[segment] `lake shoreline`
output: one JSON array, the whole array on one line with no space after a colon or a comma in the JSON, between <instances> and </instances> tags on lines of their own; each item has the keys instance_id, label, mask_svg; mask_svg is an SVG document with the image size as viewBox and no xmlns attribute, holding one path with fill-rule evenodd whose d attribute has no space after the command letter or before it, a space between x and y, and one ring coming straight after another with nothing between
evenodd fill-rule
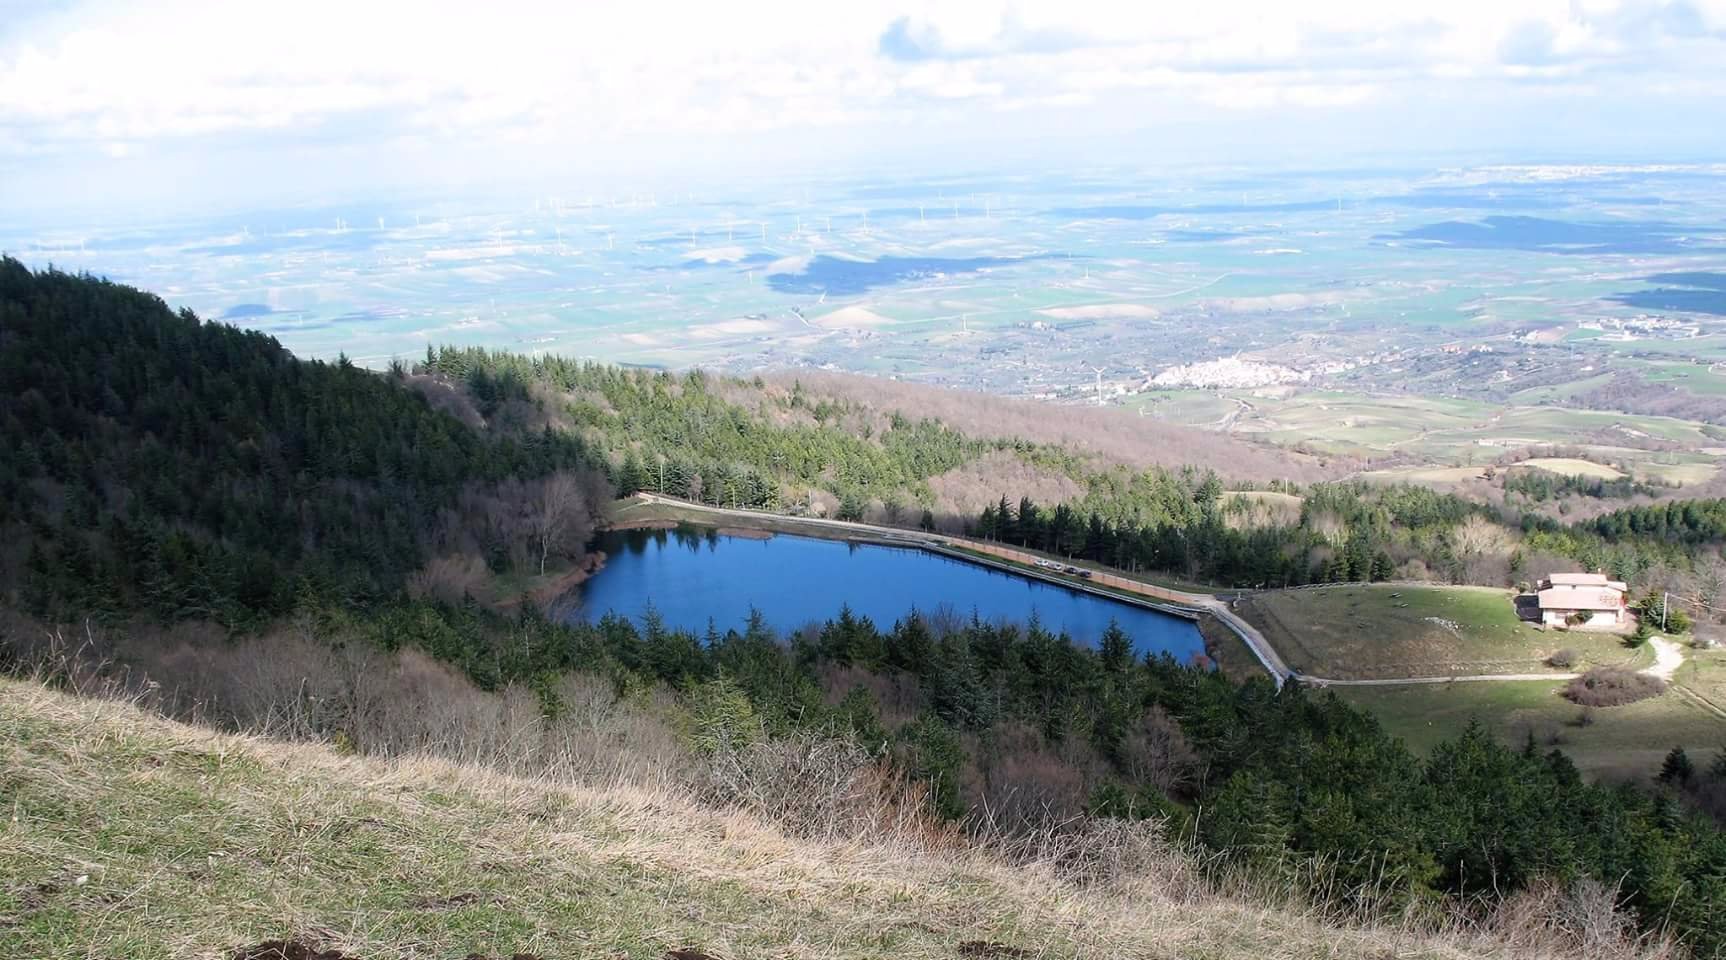
<instances>
[{"instance_id":1,"label":"lake shoreline","mask_svg":"<svg viewBox=\"0 0 1726 960\"><path fill-rule=\"evenodd\" d=\"M580 606L568 615L588 619L608 610L633 618L653 609L667 626L699 632L713 620L725 626L744 622L756 610L766 615L777 631L792 631L827 621L845 607L884 626L915 610L959 625L972 619L1023 625L1034 621L1091 649L1113 621L1129 632L1140 655L1170 655L1183 662L1210 660L1197 612L1054 575L1051 571L1017 567L1000 559L952 550L923 536L845 530L848 536L811 537L751 528L744 537L729 523L686 523L670 531L662 524L635 523L626 528L613 527L601 544L614 556L607 575L580 592Z\"/></svg>"},{"instance_id":2,"label":"lake shoreline","mask_svg":"<svg viewBox=\"0 0 1726 960\"><path fill-rule=\"evenodd\" d=\"M815 519L759 513L729 513L723 521L703 514L619 520L604 528L609 531L692 528L730 536L748 535L753 540L781 534L862 545L910 548L1039 582L1190 621L1200 631L1205 659L1239 680L1261 675L1277 680L1276 673L1252 644L1205 602L1181 603L1162 599L1132 590L1112 590L1090 581L1070 579L1033 566L950 546L942 535L909 529L872 531L844 528ZM1172 590L1157 583L1143 582L1144 589ZM1202 590L1198 585L1183 585L1172 592ZM1130 580L1116 572L1105 570L1100 575Z\"/></svg>"}]
</instances>

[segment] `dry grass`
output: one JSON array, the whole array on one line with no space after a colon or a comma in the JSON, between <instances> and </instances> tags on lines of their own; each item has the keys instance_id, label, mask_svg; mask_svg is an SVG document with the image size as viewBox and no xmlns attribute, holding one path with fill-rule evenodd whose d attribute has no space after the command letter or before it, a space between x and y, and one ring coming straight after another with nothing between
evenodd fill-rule
<instances>
[{"instance_id":1,"label":"dry grass","mask_svg":"<svg viewBox=\"0 0 1726 960\"><path fill-rule=\"evenodd\" d=\"M364 959L529 952L546 957L657 957L676 946L695 946L721 957L951 957L968 941L1002 944L1037 957L1325 958L1575 956L1579 940L1521 910L1514 932L1473 924L1420 935L1409 928L1346 929L1325 925L1284 898L1229 899L1208 888L1187 856L1150 827L1107 823L1083 833L1053 832L1010 850L932 845L906 835L820 840L793 837L751 814L706 809L675 790L624 784L571 787L433 759L382 760L339 755L327 747L221 734L160 719L128 703L70 697L30 682L0 680L0 794L9 815L0 820L0 955L24 957L213 957L261 941L293 935ZM1661 948L1631 945L1609 919L1585 927L1592 957L1660 957Z\"/></svg>"}]
</instances>

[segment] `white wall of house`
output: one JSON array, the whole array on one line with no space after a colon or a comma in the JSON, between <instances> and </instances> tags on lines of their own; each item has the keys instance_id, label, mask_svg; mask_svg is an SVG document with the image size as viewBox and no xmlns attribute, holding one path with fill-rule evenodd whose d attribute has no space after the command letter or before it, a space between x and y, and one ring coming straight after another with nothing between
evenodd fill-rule
<instances>
[{"instance_id":1,"label":"white wall of house","mask_svg":"<svg viewBox=\"0 0 1726 960\"><path fill-rule=\"evenodd\" d=\"M1625 621L1623 610L1597 610L1583 627L1614 627L1622 625ZM1577 611L1561 609L1542 609L1543 623L1548 626L1565 626L1568 617Z\"/></svg>"}]
</instances>

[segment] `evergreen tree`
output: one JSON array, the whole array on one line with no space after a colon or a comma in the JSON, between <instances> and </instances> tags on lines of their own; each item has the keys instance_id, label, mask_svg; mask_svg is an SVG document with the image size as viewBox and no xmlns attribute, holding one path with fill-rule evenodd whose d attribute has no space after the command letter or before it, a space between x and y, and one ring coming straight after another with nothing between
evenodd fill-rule
<instances>
[{"instance_id":1,"label":"evergreen tree","mask_svg":"<svg viewBox=\"0 0 1726 960\"><path fill-rule=\"evenodd\" d=\"M1664 758L1658 778L1660 782L1675 786L1689 785L1694 775L1694 767L1682 747L1674 747Z\"/></svg>"}]
</instances>

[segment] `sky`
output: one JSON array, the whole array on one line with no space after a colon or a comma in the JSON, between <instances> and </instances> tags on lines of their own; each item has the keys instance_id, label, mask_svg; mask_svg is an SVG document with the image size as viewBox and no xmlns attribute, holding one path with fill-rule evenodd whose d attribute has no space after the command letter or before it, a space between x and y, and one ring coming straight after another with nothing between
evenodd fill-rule
<instances>
[{"instance_id":1,"label":"sky","mask_svg":"<svg viewBox=\"0 0 1726 960\"><path fill-rule=\"evenodd\" d=\"M1288 0L1160 3L1061 2L609 3L263 0L42 3L0 0L0 210L121 212L212 207L412 189L435 192L519 185L573 190L857 171L952 172L1006 166L1344 164L1355 158L1670 161L1722 158L1726 128L1726 0Z\"/></svg>"}]
</instances>

